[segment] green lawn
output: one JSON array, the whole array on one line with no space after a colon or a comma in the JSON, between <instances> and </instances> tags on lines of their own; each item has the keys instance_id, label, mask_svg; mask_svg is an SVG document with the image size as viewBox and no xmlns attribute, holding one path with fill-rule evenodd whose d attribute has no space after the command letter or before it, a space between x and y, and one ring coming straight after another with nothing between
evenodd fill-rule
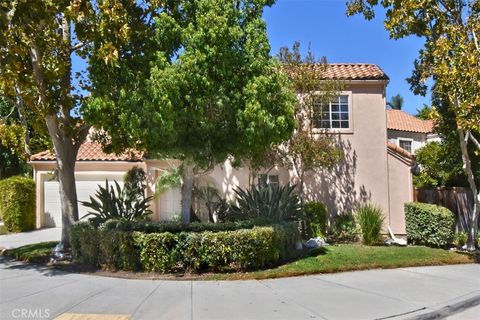
<instances>
[{"instance_id":1,"label":"green lawn","mask_svg":"<svg viewBox=\"0 0 480 320\"><path fill-rule=\"evenodd\" d=\"M45 242L29 245L24 246L14 249L9 249L4 251L3 255L22 261L29 262L45 262L49 260L51 252L58 242L52 241L54 242Z\"/></svg>"},{"instance_id":2,"label":"green lawn","mask_svg":"<svg viewBox=\"0 0 480 320\"><path fill-rule=\"evenodd\" d=\"M262 279L324 273L332 273L336 272L382 268L394 268L403 267L474 263L474 257L468 254L445 250L417 246L405 247L395 247L352 245L334 245L312 251L309 257L306 257L293 262L282 265L276 268L246 273L218 274L209 275L205 278L212 280L260 279Z\"/></svg>"}]
</instances>

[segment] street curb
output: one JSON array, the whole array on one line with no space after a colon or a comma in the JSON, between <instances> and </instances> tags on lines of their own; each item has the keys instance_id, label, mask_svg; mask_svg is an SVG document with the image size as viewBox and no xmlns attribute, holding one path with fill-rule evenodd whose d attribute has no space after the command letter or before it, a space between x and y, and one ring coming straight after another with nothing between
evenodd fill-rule
<instances>
[{"instance_id":1,"label":"street curb","mask_svg":"<svg viewBox=\"0 0 480 320\"><path fill-rule=\"evenodd\" d=\"M449 316L453 315L466 309L474 307L480 304L480 294L465 300L449 305L447 305L440 309L427 313L408 318L406 320L426 320L443 319Z\"/></svg>"}]
</instances>

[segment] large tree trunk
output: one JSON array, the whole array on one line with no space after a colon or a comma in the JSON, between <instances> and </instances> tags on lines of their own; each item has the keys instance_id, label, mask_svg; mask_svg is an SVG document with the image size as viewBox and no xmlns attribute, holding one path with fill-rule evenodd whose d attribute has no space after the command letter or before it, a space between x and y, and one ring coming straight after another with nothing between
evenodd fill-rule
<instances>
[{"instance_id":1,"label":"large tree trunk","mask_svg":"<svg viewBox=\"0 0 480 320\"><path fill-rule=\"evenodd\" d=\"M70 247L69 234L74 221L78 221L78 205L75 180L75 166L78 150L80 145L85 139L88 131L88 127L83 128L80 132L77 138L77 142L63 130L59 128L56 117L53 115L46 116L46 124L54 146L56 158L58 179L59 183L59 194L61 202L62 216L62 227L61 244L64 250Z\"/></svg>"},{"instance_id":2,"label":"large tree trunk","mask_svg":"<svg viewBox=\"0 0 480 320\"><path fill-rule=\"evenodd\" d=\"M70 154L63 156L59 155L62 153L56 153L59 185L59 191L61 203L62 215L62 226L61 243L64 249L70 247L69 234L72 226L75 221L78 221L78 205L76 188L74 172L75 172L75 158L72 158Z\"/></svg>"},{"instance_id":3,"label":"large tree trunk","mask_svg":"<svg viewBox=\"0 0 480 320\"><path fill-rule=\"evenodd\" d=\"M462 128L458 127L457 130L462 154L462 158L464 165L464 170L467 177L474 201L473 205L473 209L469 215L468 224L468 231L467 250L471 251L475 251L475 242L477 230L478 223L478 219L480 207L480 194L478 194L473 172L471 165L470 157L468 153L467 142L465 138L465 132Z\"/></svg>"},{"instance_id":4,"label":"large tree trunk","mask_svg":"<svg viewBox=\"0 0 480 320\"><path fill-rule=\"evenodd\" d=\"M183 223L190 223L190 215L192 203L192 194L194 175L194 164L190 161L185 160L183 164L183 174L182 197L181 207L182 213L182 219Z\"/></svg>"}]
</instances>

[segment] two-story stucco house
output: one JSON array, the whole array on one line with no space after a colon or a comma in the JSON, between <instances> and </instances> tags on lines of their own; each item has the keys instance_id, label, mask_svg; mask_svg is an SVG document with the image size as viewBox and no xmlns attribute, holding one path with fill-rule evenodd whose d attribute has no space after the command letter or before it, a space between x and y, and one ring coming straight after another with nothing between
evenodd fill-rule
<instances>
[{"instance_id":1,"label":"two-story stucco house","mask_svg":"<svg viewBox=\"0 0 480 320\"><path fill-rule=\"evenodd\" d=\"M403 111L399 110L387 110L387 132L388 140L409 152L415 155L415 152L429 141L440 141L439 135L433 132L433 120L422 120Z\"/></svg>"},{"instance_id":2,"label":"two-story stucco house","mask_svg":"<svg viewBox=\"0 0 480 320\"><path fill-rule=\"evenodd\" d=\"M389 78L378 66L370 64L330 64L325 78L345 81L345 87L341 94L328 105L319 106L317 111L323 115L321 121L314 119L314 123L319 129L328 130L336 135L338 144L344 149L346 155L344 161L331 170L311 173L305 181L307 199L326 202L331 216L354 210L359 203L372 202L381 207L385 214L385 228L388 224L396 234L405 234L403 206L405 202L412 201L412 185L410 169L415 160L409 152L387 141L387 117L385 91ZM172 165L176 161L144 159L138 156L134 158L103 153L99 144L87 142L80 148L76 170L78 200L87 200L89 196L94 194L98 184L104 184L106 179L122 181L124 173L134 165L145 169L149 178L149 194L154 192L155 181L165 169ZM58 183L52 179L51 173L55 168L55 157L47 151L32 156L31 161L37 186L37 226L58 226L61 222L60 202L58 192ZM196 178L196 183L201 184L205 183L214 184L225 197L233 199L233 190L236 186L247 187L252 183L249 167L234 168L228 160ZM180 189L171 189L155 199L151 206L154 212L152 220L168 220L180 212ZM286 168L277 167L258 178L274 183L295 183L297 180L294 172ZM80 206L80 217L87 213L86 208Z\"/></svg>"}]
</instances>

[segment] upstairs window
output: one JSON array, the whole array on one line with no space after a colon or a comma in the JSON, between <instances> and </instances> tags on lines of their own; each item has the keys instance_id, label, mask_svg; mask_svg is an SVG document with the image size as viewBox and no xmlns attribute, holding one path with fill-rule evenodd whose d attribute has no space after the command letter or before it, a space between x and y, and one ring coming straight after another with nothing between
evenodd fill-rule
<instances>
[{"instance_id":1,"label":"upstairs window","mask_svg":"<svg viewBox=\"0 0 480 320\"><path fill-rule=\"evenodd\" d=\"M314 103L313 110L313 116L312 120L315 128L324 129L350 129L350 121L348 97L347 95L341 95L335 98L327 104L320 102Z\"/></svg>"},{"instance_id":2,"label":"upstairs window","mask_svg":"<svg viewBox=\"0 0 480 320\"><path fill-rule=\"evenodd\" d=\"M407 140L399 139L399 146L410 153L412 153L412 142L411 140Z\"/></svg>"}]
</instances>

